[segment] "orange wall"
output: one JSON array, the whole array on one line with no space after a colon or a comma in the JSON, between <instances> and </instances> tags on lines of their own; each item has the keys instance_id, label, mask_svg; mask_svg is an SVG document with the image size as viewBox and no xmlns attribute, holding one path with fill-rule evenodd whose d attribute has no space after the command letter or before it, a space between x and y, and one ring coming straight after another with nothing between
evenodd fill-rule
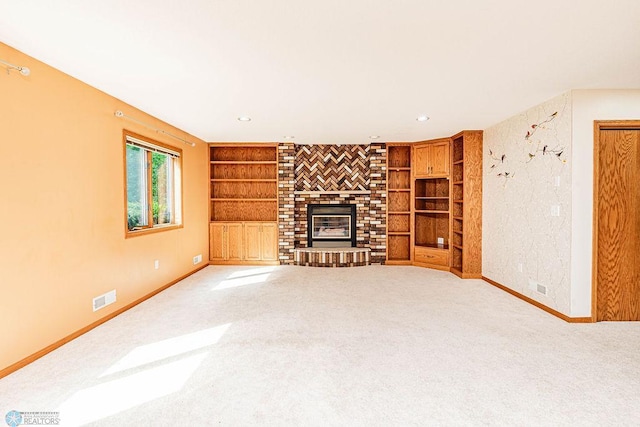
<instances>
[{"instance_id":1,"label":"orange wall","mask_svg":"<svg viewBox=\"0 0 640 427\"><path fill-rule=\"evenodd\" d=\"M27 77L0 69L0 222L2 229L0 240L0 337L3 344L0 353L0 370L36 352L202 265L194 266L191 258L202 253L204 262L208 259L207 150L205 143L53 68L0 43L0 59L31 68L31 75ZM124 172L122 132L123 128L183 149L183 228L125 239L124 218ZM133 122L113 116L118 108L133 117L196 142L196 147L191 147ZM113 289L117 290L117 302L94 313L92 309L92 298ZM159 270L154 269L154 259L161 261Z\"/></svg>"}]
</instances>

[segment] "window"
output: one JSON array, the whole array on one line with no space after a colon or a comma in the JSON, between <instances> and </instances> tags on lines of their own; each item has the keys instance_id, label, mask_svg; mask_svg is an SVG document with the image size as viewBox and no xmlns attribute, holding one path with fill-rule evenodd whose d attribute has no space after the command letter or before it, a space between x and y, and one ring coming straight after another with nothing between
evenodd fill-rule
<instances>
[{"instance_id":1,"label":"window","mask_svg":"<svg viewBox=\"0 0 640 427\"><path fill-rule=\"evenodd\" d=\"M181 157L182 151L125 131L126 177L125 182L126 190L126 231L129 236L181 226Z\"/></svg>"}]
</instances>

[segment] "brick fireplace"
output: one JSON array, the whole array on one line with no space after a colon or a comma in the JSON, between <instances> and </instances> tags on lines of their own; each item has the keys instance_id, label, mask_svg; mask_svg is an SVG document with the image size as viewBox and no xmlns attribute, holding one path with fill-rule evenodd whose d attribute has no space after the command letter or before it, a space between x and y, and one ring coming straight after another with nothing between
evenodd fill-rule
<instances>
[{"instance_id":1,"label":"brick fireplace","mask_svg":"<svg viewBox=\"0 0 640 427\"><path fill-rule=\"evenodd\" d=\"M281 264L293 264L294 249L308 247L308 204L355 205L355 247L371 249L371 263L384 263L386 255L386 151L384 143L375 143L364 145L295 145L291 143L280 143L279 148L279 255Z\"/></svg>"}]
</instances>

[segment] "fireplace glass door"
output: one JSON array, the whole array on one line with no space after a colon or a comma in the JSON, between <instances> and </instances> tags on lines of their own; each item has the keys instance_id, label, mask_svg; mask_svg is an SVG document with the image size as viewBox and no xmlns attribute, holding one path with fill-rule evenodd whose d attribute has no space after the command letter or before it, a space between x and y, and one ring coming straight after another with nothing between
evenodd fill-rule
<instances>
[{"instance_id":1,"label":"fireplace glass door","mask_svg":"<svg viewBox=\"0 0 640 427\"><path fill-rule=\"evenodd\" d=\"M339 239L350 238L351 234L351 215L312 215L312 230L313 238L334 239Z\"/></svg>"}]
</instances>

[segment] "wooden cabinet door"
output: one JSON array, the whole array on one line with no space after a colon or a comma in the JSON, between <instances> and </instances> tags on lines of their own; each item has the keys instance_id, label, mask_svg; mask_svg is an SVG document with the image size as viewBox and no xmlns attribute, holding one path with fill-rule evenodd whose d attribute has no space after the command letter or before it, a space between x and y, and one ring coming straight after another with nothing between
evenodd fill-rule
<instances>
[{"instance_id":1,"label":"wooden cabinet door","mask_svg":"<svg viewBox=\"0 0 640 427\"><path fill-rule=\"evenodd\" d=\"M226 223L226 227L227 252L225 260L233 260L238 261L243 259L243 223Z\"/></svg>"},{"instance_id":2,"label":"wooden cabinet door","mask_svg":"<svg viewBox=\"0 0 640 427\"><path fill-rule=\"evenodd\" d=\"M449 141L430 143L428 159L430 168L429 176L433 176L443 177L449 175L450 167L450 146Z\"/></svg>"},{"instance_id":3,"label":"wooden cabinet door","mask_svg":"<svg viewBox=\"0 0 640 427\"><path fill-rule=\"evenodd\" d=\"M430 145L425 143L414 145L414 162L413 166L415 175L417 177L421 177L428 176L430 168L429 159L429 155Z\"/></svg>"},{"instance_id":4,"label":"wooden cabinet door","mask_svg":"<svg viewBox=\"0 0 640 427\"><path fill-rule=\"evenodd\" d=\"M226 255L226 235L225 231L226 223L210 223L210 261L217 261L224 260Z\"/></svg>"},{"instance_id":5,"label":"wooden cabinet door","mask_svg":"<svg viewBox=\"0 0 640 427\"><path fill-rule=\"evenodd\" d=\"M245 223L244 228L245 260L251 260L256 261L261 260L261 231L262 223Z\"/></svg>"},{"instance_id":6,"label":"wooden cabinet door","mask_svg":"<svg viewBox=\"0 0 640 427\"><path fill-rule=\"evenodd\" d=\"M261 259L264 261L277 261L278 257L278 228L276 223L264 222L266 223L262 223L261 242Z\"/></svg>"}]
</instances>

